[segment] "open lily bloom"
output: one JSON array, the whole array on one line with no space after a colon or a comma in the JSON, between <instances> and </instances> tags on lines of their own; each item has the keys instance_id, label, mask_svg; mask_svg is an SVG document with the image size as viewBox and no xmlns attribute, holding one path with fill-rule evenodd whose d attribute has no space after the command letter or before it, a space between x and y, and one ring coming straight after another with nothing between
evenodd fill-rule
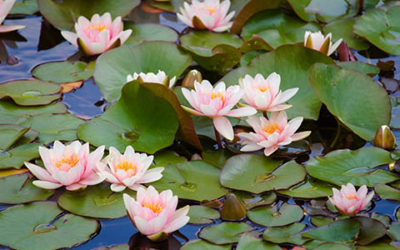
<instances>
[{"instance_id":1,"label":"open lily bloom","mask_svg":"<svg viewBox=\"0 0 400 250\"><path fill-rule=\"evenodd\" d=\"M0 0L0 33L4 33L13 31L24 28L26 27L23 25L2 25L2 23L12 8L16 0Z\"/></svg>"},{"instance_id":2,"label":"open lily bloom","mask_svg":"<svg viewBox=\"0 0 400 250\"><path fill-rule=\"evenodd\" d=\"M125 207L131 220L139 232L153 240L160 240L165 237L170 233L174 232L188 223L189 219L187 215L189 211L189 205L186 206L177 210L178 197L173 195L172 190L165 190L160 193L152 186L146 189L140 187L137 193L136 200L125 193L123 196Z\"/></svg>"},{"instance_id":3,"label":"open lily bloom","mask_svg":"<svg viewBox=\"0 0 400 250\"><path fill-rule=\"evenodd\" d=\"M288 122L286 113L283 111L272 113L269 120L264 117L253 116L245 121L252 127L255 132L245 133L239 133L238 135L243 141L244 146L240 151L256 151L264 148L264 154L268 156L275 152L279 147L281 145L287 145L294 141L297 141L305 138L311 134L311 131L295 133L300 126L303 120L303 117L296 117Z\"/></svg>"},{"instance_id":4,"label":"open lily bloom","mask_svg":"<svg viewBox=\"0 0 400 250\"><path fill-rule=\"evenodd\" d=\"M123 23L120 17L115 18L113 22L110 13L106 13L100 17L98 14L93 15L90 21L85 17L80 16L75 24L75 33L68 31L62 31L61 33L64 38L72 44L83 49L84 52L88 55L93 55L100 54L112 48L122 44L128 39L132 32L130 29L123 31Z\"/></svg>"},{"instance_id":5,"label":"open lily bloom","mask_svg":"<svg viewBox=\"0 0 400 250\"><path fill-rule=\"evenodd\" d=\"M38 180L32 182L33 184L41 188L50 189L55 189L66 185L66 189L71 191L83 188L89 185L95 185L103 181L104 179L96 173L97 165L100 163L104 153L104 146L99 147L93 152L89 154L89 143L82 145L79 141L75 141L68 145L65 145L58 141L55 141L52 149L48 149L44 147L39 147L39 153L46 169L25 161L25 165Z\"/></svg>"},{"instance_id":6,"label":"open lily bloom","mask_svg":"<svg viewBox=\"0 0 400 250\"><path fill-rule=\"evenodd\" d=\"M178 18L184 23L189 26L193 28L202 29L206 29L211 30L217 32L222 32L228 30L232 26L232 22L230 22L235 13L234 11L228 14L229 9L231 4L229 0L225 0L221 2L221 4L219 0L207 0L201 1L197 0L193 0L191 4L184 2L184 6L180 8L180 13L177 14Z\"/></svg>"},{"instance_id":7,"label":"open lily bloom","mask_svg":"<svg viewBox=\"0 0 400 250\"><path fill-rule=\"evenodd\" d=\"M328 56L335 52L336 49L338 48L342 41L342 39L339 39L336 43L332 44L332 34L330 33L325 37L320 31L313 33L309 31L305 31L304 45L305 47L319 51L324 54Z\"/></svg>"},{"instance_id":8,"label":"open lily bloom","mask_svg":"<svg viewBox=\"0 0 400 250\"><path fill-rule=\"evenodd\" d=\"M159 167L148 170L153 160L154 156L148 156L144 153L135 153L134 149L130 146L128 146L123 155L114 147L109 147L110 155L106 159L108 167L104 164L98 165L99 175L103 176L107 182L111 182L111 190L115 192L123 191L127 187L133 190L137 190L139 187L143 187L141 183L147 183L156 181L162 178L161 172L165 169L163 167Z\"/></svg>"},{"instance_id":9,"label":"open lily bloom","mask_svg":"<svg viewBox=\"0 0 400 250\"><path fill-rule=\"evenodd\" d=\"M291 98L298 92L298 88L289 89L284 92L280 91L280 82L281 80L280 75L274 72L265 79L261 74L257 74L254 78L247 74L244 78L239 80L240 85L244 91L243 99L246 103L260 111L264 111L273 112L285 110L291 107L291 105L283 104Z\"/></svg>"},{"instance_id":10,"label":"open lily bloom","mask_svg":"<svg viewBox=\"0 0 400 250\"><path fill-rule=\"evenodd\" d=\"M234 109L232 109L239 101L242 97L244 93L239 86L231 86L226 89L224 81L219 83L214 88L209 81L204 80L200 83L196 81L194 85L195 90L182 89L183 94L190 104L194 109L182 106L184 109L193 114L199 116L206 116L212 118L216 130L223 136L229 140L233 140L234 136L233 128L229 120L224 116L236 117L240 117L254 115L257 111L251 107L245 107Z\"/></svg>"},{"instance_id":11,"label":"open lily bloom","mask_svg":"<svg viewBox=\"0 0 400 250\"><path fill-rule=\"evenodd\" d=\"M149 73L144 73L142 72L138 74L136 73L132 74L134 75L129 74L127 77L127 82L134 81L132 80L137 80L139 77L143 82L150 83L158 83L166 86L170 88L174 86L176 81L176 77L175 76L170 80L164 71L159 70L157 74L151 72Z\"/></svg>"},{"instance_id":12,"label":"open lily bloom","mask_svg":"<svg viewBox=\"0 0 400 250\"><path fill-rule=\"evenodd\" d=\"M333 187L333 196L328 199L334 204L339 211L343 214L348 215L355 215L366 207L374 196L374 192L373 191L367 194L368 190L366 185L361 186L357 192L353 184L349 183L346 185L342 185L340 191Z\"/></svg>"}]
</instances>

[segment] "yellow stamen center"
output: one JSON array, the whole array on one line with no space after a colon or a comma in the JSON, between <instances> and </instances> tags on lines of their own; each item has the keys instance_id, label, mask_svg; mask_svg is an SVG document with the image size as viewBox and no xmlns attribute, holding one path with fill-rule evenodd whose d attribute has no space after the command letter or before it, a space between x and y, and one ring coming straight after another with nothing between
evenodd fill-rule
<instances>
[{"instance_id":1,"label":"yellow stamen center","mask_svg":"<svg viewBox=\"0 0 400 250\"><path fill-rule=\"evenodd\" d=\"M108 28L106 27L108 26L102 25L95 25L97 26L92 25L88 28L91 30L94 30L95 29L99 31L100 32Z\"/></svg>"},{"instance_id":2,"label":"yellow stamen center","mask_svg":"<svg viewBox=\"0 0 400 250\"><path fill-rule=\"evenodd\" d=\"M150 209L155 213L159 214L163 209L163 207L159 204L157 202L153 203L149 202L147 202L143 204L143 207L149 208Z\"/></svg>"},{"instance_id":3,"label":"yellow stamen center","mask_svg":"<svg viewBox=\"0 0 400 250\"><path fill-rule=\"evenodd\" d=\"M225 102L225 98L224 93L218 92L213 91L211 94L211 99L214 99L219 98L224 104Z\"/></svg>"},{"instance_id":4,"label":"yellow stamen center","mask_svg":"<svg viewBox=\"0 0 400 250\"><path fill-rule=\"evenodd\" d=\"M216 8L206 7L205 6L205 10L207 10L211 16L217 9Z\"/></svg>"},{"instance_id":5,"label":"yellow stamen center","mask_svg":"<svg viewBox=\"0 0 400 250\"><path fill-rule=\"evenodd\" d=\"M281 131L281 129L276 121L275 123L267 124L263 127L263 131L264 131L269 134L273 134L274 132L278 130L279 131Z\"/></svg>"},{"instance_id":6,"label":"yellow stamen center","mask_svg":"<svg viewBox=\"0 0 400 250\"><path fill-rule=\"evenodd\" d=\"M124 159L121 159L116 165L116 169L120 169L126 171L132 170L131 171L132 175L135 175L137 170L137 166L136 163L133 163Z\"/></svg>"},{"instance_id":7,"label":"yellow stamen center","mask_svg":"<svg viewBox=\"0 0 400 250\"><path fill-rule=\"evenodd\" d=\"M70 154L72 155L62 157L59 161L55 163L55 164L57 168L61 168L62 166L66 164L70 166L68 167L72 167L71 168L76 166L79 161L79 157L74 153Z\"/></svg>"},{"instance_id":8,"label":"yellow stamen center","mask_svg":"<svg viewBox=\"0 0 400 250\"><path fill-rule=\"evenodd\" d=\"M357 199L355 200L360 201L359 197L356 195L346 195L346 198L349 200Z\"/></svg>"},{"instance_id":9,"label":"yellow stamen center","mask_svg":"<svg viewBox=\"0 0 400 250\"><path fill-rule=\"evenodd\" d=\"M258 90L262 92L265 92L269 90L270 88L267 86L263 87L259 87Z\"/></svg>"}]
</instances>

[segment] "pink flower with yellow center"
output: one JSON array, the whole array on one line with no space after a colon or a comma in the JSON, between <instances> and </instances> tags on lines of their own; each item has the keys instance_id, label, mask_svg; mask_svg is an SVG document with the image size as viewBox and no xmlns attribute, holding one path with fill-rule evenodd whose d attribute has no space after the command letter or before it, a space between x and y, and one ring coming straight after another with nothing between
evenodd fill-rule
<instances>
[{"instance_id":1,"label":"pink flower with yellow center","mask_svg":"<svg viewBox=\"0 0 400 250\"><path fill-rule=\"evenodd\" d=\"M172 190L166 190L160 193L152 186L146 189L140 187L137 192L137 199L135 199L126 194L123 195L125 207L131 220L139 232L153 240L159 240L182 227L188 223L189 219L187 215L189 211L189 207L188 205L177 210L178 197L173 195Z\"/></svg>"},{"instance_id":2,"label":"pink flower with yellow center","mask_svg":"<svg viewBox=\"0 0 400 250\"><path fill-rule=\"evenodd\" d=\"M219 83L214 88L208 80L204 80L200 83L196 81L194 84L195 90L182 89L183 94L190 104L194 109L183 106L184 109L193 114L199 116L206 116L212 118L216 130L223 136L229 140L234 139L234 134L232 126L229 120L224 116L236 117L240 117L254 115L257 111L251 107L246 107L234 109L233 108L243 96L243 90L238 86L231 86L226 89L224 81Z\"/></svg>"},{"instance_id":3,"label":"pink flower with yellow center","mask_svg":"<svg viewBox=\"0 0 400 250\"><path fill-rule=\"evenodd\" d=\"M355 215L366 207L374 196L374 192L373 191L367 194L368 190L366 185L361 186L357 192L353 184L349 183L346 185L342 185L340 191L333 187L333 196L328 198L336 207L342 214L347 215Z\"/></svg>"},{"instance_id":4,"label":"pink flower with yellow center","mask_svg":"<svg viewBox=\"0 0 400 250\"><path fill-rule=\"evenodd\" d=\"M39 152L45 168L40 167L29 162L25 162L25 165L38 180L33 181L33 184L41 188L50 189L55 189L65 185L67 190L76 190L91 185L95 185L105 180L96 173L97 165L100 164L104 151L104 146L99 147L93 152L89 154L89 143L82 145L79 141L75 141L68 145L65 145L58 141L55 141L52 149L48 149L44 147L39 147Z\"/></svg>"},{"instance_id":5,"label":"pink flower with yellow center","mask_svg":"<svg viewBox=\"0 0 400 250\"><path fill-rule=\"evenodd\" d=\"M207 0L201 1L197 0L193 0L190 5L186 2L184 2L184 6L180 8L180 13L177 14L178 18L184 23L189 26L193 28L202 29L206 29L211 30L217 32L222 32L228 30L232 26L232 22L230 22L235 13L234 11L228 14L229 9L231 4L229 0L225 0L221 2L221 4L219 0Z\"/></svg>"},{"instance_id":6,"label":"pink flower with yellow center","mask_svg":"<svg viewBox=\"0 0 400 250\"><path fill-rule=\"evenodd\" d=\"M26 27L23 25L2 25L2 23L5 19L12 8L16 0L0 0L0 33L4 33L13 31L24 28Z\"/></svg>"},{"instance_id":7,"label":"pink flower with yellow center","mask_svg":"<svg viewBox=\"0 0 400 250\"><path fill-rule=\"evenodd\" d=\"M106 13L100 17L98 14L93 15L90 21L85 17L80 16L75 24L75 33L68 31L62 31L61 34L69 42L77 47L81 47L87 55L93 55L100 54L112 48L123 44L128 39L132 32L132 30L130 29L123 31L123 23L120 17L115 18L113 22L110 13Z\"/></svg>"},{"instance_id":8,"label":"pink flower with yellow center","mask_svg":"<svg viewBox=\"0 0 400 250\"><path fill-rule=\"evenodd\" d=\"M332 41L332 34L330 33L325 37L320 31L313 33L309 31L305 31L304 45L305 47L316 50L328 56L329 56L336 51L335 50L339 47L343 40L339 39L336 43L332 44L331 39Z\"/></svg>"},{"instance_id":9,"label":"pink flower with yellow center","mask_svg":"<svg viewBox=\"0 0 400 250\"><path fill-rule=\"evenodd\" d=\"M261 74L257 74L254 78L249 75L247 75L242 79L239 80L240 85L244 91L243 100L248 104L256 109L260 111L265 111L272 112L281 111L287 109L292 106L283 104L291 98L298 92L298 88L289 89L283 92L280 91L280 82L281 80L280 75L274 72L265 79Z\"/></svg>"},{"instance_id":10,"label":"pink flower with yellow center","mask_svg":"<svg viewBox=\"0 0 400 250\"><path fill-rule=\"evenodd\" d=\"M238 135L242 140L242 144L246 145L240 151L256 151L264 148L264 154L268 156L275 152L281 145L287 145L294 141L297 141L305 138L311 134L311 131L295 133L300 126L303 120L302 116L293 119L288 122L286 113L283 111L272 113L269 120L264 117L253 116L245 121L252 127L255 132L245 133L239 133Z\"/></svg>"},{"instance_id":11,"label":"pink flower with yellow center","mask_svg":"<svg viewBox=\"0 0 400 250\"><path fill-rule=\"evenodd\" d=\"M153 161L154 156L148 156L144 153L135 153L134 149L130 146L128 146L123 155L114 147L109 147L110 155L105 159L108 164L108 168L105 163L98 165L99 174L104 177L107 182L111 183L111 190L115 192L123 191L127 187L133 190L137 190L139 188L144 186L140 184L153 182L162 178L163 167L159 167L148 169Z\"/></svg>"}]
</instances>

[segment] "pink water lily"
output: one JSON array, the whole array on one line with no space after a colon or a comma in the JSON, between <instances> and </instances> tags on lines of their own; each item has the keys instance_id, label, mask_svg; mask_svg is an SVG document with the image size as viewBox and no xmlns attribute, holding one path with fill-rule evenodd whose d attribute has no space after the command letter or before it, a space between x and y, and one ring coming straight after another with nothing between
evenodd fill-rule
<instances>
[{"instance_id":1,"label":"pink water lily","mask_svg":"<svg viewBox=\"0 0 400 250\"><path fill-rule=\"evenodd\" d=\"M58 141L55 141L52 150L44 147L39 147L39 152L45 168L40 167L29 162L25 162L25 166L29 169L32 174L40 180L33 181L33 184L41 188L48 189L55 189L66 185L66 189L71 191L83 188L89 185L95 185L105 180L96 173L97 166L100 162L104 153L104 146L99 147L93 152L89 154L89 143L82 145L79 141L75 141L68 145L65 145Z\"/></svg>"},{"instance_id":2,"label":"pink water lily","mask_svg":"<svg viewBox=\"0 0 400 250\"><path fill-rule=\"evenodd\" d=\"M123 196L125 207L131 220L139 232L153 240L160 240L165 237L170 233L174 232L188 223L189 219L187 215L189 211L189 205L186 206L177 210L178 197L173 195L172 190L166 190L160 193L152 186L146 189L141 188L137 191L136 200L125 193Z\"/></svg>"},{"instance_id":3,"label":"pink water lily","mask_svg":"<svg viewBox=\"0 0 400 250\"><path fill-rule=\"evenodd\" d=\"M342 39L339 39L336 43L332 44L331 39L332 41L332 34L330 33L325 37L320 31L313 33L309 31L305 31L304 45L305 47L319 51L324 54L328 56L335 52L336 49L338 48L342 41Z\"/></svg>"},{"instance_id":4,"label":"pink water lily","mask_svg":"<svg viewBox=\"0 0 400 250\"><path fill-rule=\"evenodd\" d=\"M254 78L247 74L243 79L238 80L240 85L244 91L243 100L248 104L256 109L260 111L265 111L272 112L281 111L287 109L292 105L282 104L286 102L296 94L298 90L298 88L289 89L284 92L280 91L280 82L281 80L280 75L274 72L265 79L261 74L257 74Z\"/></svg>"},{"instance_id":5,"label":"pink water lily","mask_svg":"<svg viewBox=\"0 0 400 250\"><path fill-rule=\"evenodd\" d=\"M157 74L151 72L149 73L144 73L142 72L138 74L136 73L132 74L134 75L129 74L127 77L127 82L134 81L132 80L137 80L139 77L143 82L150 83L158 83L166 86L170 88L174 86L176 81L176 77L175 76L170 80L164 71L159 70Z\"/></svg>"},{"instance_id":6,"label":"pink water lily","mask_svg":"<svg viewBox=\"0 0 400 250\"><path fill-rule=\"evenodd\" d=\"M281 145L287 145L294 141L297 141L305 138L311 134L311 131L295 133L300 126L303 120L303 117L296 117L288 122L286 113L283 111L272 113L269 119L262 117L252 116L245 121L253 128L255 132L245 133L239 133L238 136L243 139L242 144L246 145L240 151L256 151L264 148L264 154L268 156L275 152Z\"/></svg>"},{"instance_id":7,"label":"pink water lily","mask_svg":"<svg viewBox=\"0 0 400 250\"><path fill-rule=\"evenodd\" d=\"M228 30L232 26L232 22L230 22L235 13L234 11L228 14L229 9L231 4L229 0L225 0L221 2L221 4L219 0L207 0L201 1L197 0L193 0L191 4L184 2L184 6L180 8L180 13L177 14L178 18L184 23L189 26L193 28L202 29L206 29L211 30L217 32L222 32Z\"/></svg>"},{"instance_id":8,"label":"pink water lily","mask_svg":"<svg viewBox=\"0 0 400 250\"><path fill-rule=\"evenodd\" d=\"M242 97L244 93L239 86L231 86L226 89L224 81L219 83L214 88L209 81L204 80L200 83L196 81L194 85L195 90L182 89L183 94L190 104L194 109L182 106L184 109L193 114L199 116L206 116L212 118L216 130L223 136L229 140L234 139L234 134L232 126L229 119L224 116L236 117L240 117L254 115L257 111L251 107L245 107L234 109L232 109L239 101Z\"/></svg>"},{"instance_id":9,"label":"pink water lily","mask_svg":"<svg viewBox=\"0 0 400 250\"><path fill-rule=\"evenodd\" d=\"M340 191L333 187L333 196L328 199L334 204L339 211L343 214L348 215L355 215L366 207L374 196L374 192L373 191L367 194L368 190L366 185L361 186L357 192L353 184L349 183L346 185L342 185Z\"/></svg>"},{"instance_id":10,"label":"pink water lily","mask_svg":"<svg viewBox=\"0 0 400 250\"><path fill-rule=\"evenodd\" d=\"M101 16L97 14L93 15L90 21L85 17L80 16L75 24L75 33L68 31L62 31L61 33L64 38L72 44L83 49L84 52L88 55L93 55L100 54L118 45L122 45L129 37L133 33L131 29L123 31L123 23L120 17L115 18L113 22L110 13L106 13Z\"/></svg>"},{"instance_id":11,"label":"pink water lily","mask_svg":"<svg viewBox=\"0 0 400 250\"><path fill-rule=\"evenodd\" d=\"M133 190L139 190L137 189L144 186L140 184L153 182L163 178L161 173L164 169L163 167L159 167L148 169L152 163L154 156L148 156L144 153L135 153L134 149L130 146L128 146L122 155L116 148L112 147L109 148L110 155L105 159L108 165L108 168L105 163L98 165L99 175L103 176L107 182L111 182L111 190L115 192L121 192L127 187Z\"/></svg>"},{"instance_id":12,"label":"pink water lily","mask_svg":"<svg viewBox=\"0 0 400 250\"><path fill-rule=\"evenodd\" d=\"M24 28L26 27L23 25L2 25L2 23L12 8L16 0L0 0L0 33L4 33L13 31Z\"/></svg>"}]
</instances>

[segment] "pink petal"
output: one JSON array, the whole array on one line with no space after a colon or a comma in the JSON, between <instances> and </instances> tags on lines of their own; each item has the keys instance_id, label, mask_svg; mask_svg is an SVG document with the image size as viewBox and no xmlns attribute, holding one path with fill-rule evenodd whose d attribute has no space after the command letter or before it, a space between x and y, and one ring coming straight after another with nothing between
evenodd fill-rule
<instances>
[{"instance_id":1,"label":"pink petal","mask_svg":"<svg viewBox=\"0 0 400 250\"><path fill-rule=\"evenodd\" d=\"M36 165L32 164L28 162L25 162L25 165L30 171L34 176L41 180L51 182L58 182L44 169L43 168Z\"/></svg>"},{"instance_id":2,"label":"pink petal","mask_svg":"<svg viewBox=\"0 0 400 250\"><path fill-rule=\"evenodd\" d=\"M173 216L168 224L163 230L163 232L167 233L171 233L186 225L188 222L190 218L186 215L189 211L190 206L188 205L186 205L186 206L175 211L174 215Z\"/></svg>"},{"instance_id":3,"label":"pink petal","mask_svg":"<svg viewBox=\"0 0 400 250\"><path fill-rule=\"evenodd\" d=\"M235 109L230 111L227 115L227 116L236 117L250 116L256 114L257 112L257 110L252 107L243 107L241 108Z\"/></svg>"},{"instance_id":4,"label":"pink petal","mask_svg":"<svg viewBox=\"0 0 400 250\"><path fill-rule=\"evenodd\" d=\"M125 190L126 186L118 184L111 184L111 185L110 187L113 192L120 192L124 190Z\"/></svg>"},{"instance_id":5,"label":"pink petal","mask_svg":"<svg viewBox=\"0 0 400 250\"><path fill-rule=\"evenodd\" d=\"M56 189L64 185L61 184L47 181L36 180L32 182L34 185L40 188L47 189Z\"/></svg>"},{"instance_id":6,"label":"pink petal","mask_svg":"<svg viewBox=\"0 0 400 250\"><path fill-rule=\"evenodd\" d=\"M23 25L0 25L0 33L5 33L13 31L27 27Z\"/></svg>"},{"instance_id":7,"label":"pink petal","mask_svg":"<svg viewBox=\"0 0 400 250\"><path fill-rule=\"evenodd\" d=\"M75 46L78 47L77 41L78 37L77 34L69 31L61 31L61 34L65 39L66 40Z\"/></svg>"},{"instance_id":8,"label":"pink petal","mask_svg":"<svg viewBox=\"0 0 400 250\"><path fill-rule=\"evenodd\" d=\"M215 127L216 130L223 136L227 139L229 140L233 140L234 138L234 133L233 128L229 120L225 117L224 117L220 116L222 117L217 117L213 119L213 123Z\"/></svg>"},{"instance_id":9,"label":"pink petal","mask_svg":"<svg viewBox=\"0 0 400 250\"><path fill-rule=\"evenodd\" d=\"M82 184L76 183L71 185L70 185L65 188L70 191L75 191L79 189L84 188L87 186Z\"/></svg>"}]
</instances>

